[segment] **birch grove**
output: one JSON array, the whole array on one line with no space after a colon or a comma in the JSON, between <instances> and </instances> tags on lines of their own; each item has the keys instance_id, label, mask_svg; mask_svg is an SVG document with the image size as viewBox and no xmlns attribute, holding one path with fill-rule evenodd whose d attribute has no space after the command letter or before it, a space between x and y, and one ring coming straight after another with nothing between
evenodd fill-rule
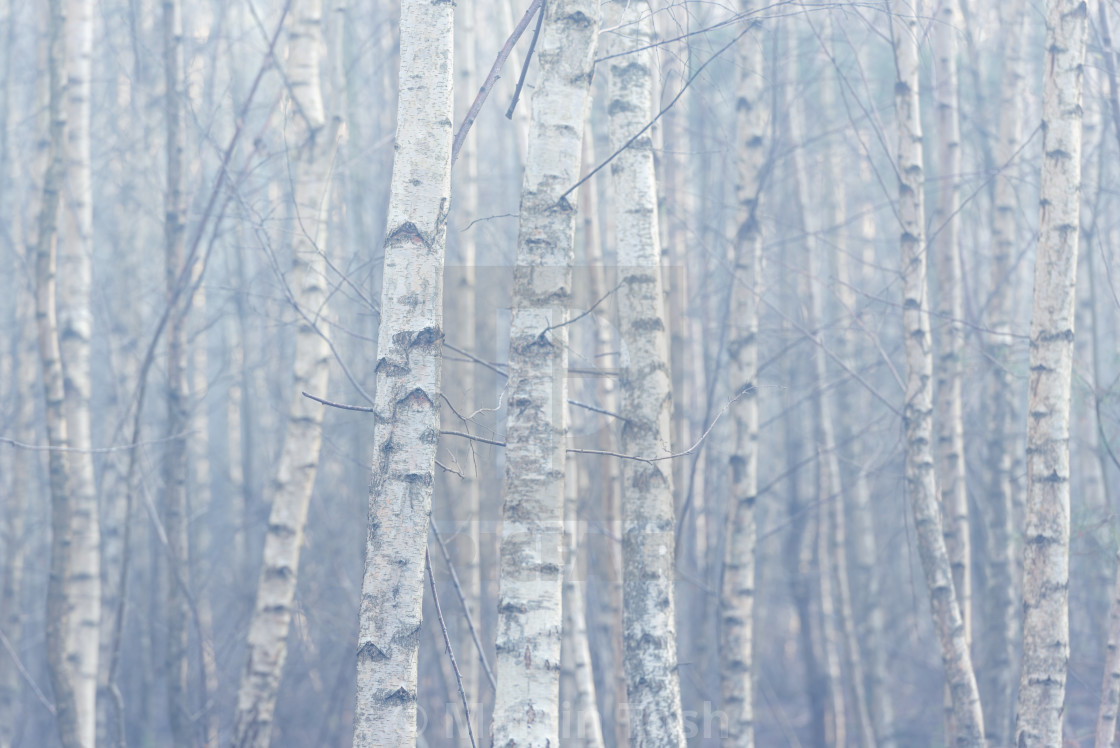
<instances>
[{"instance_id":1,"label":"birch grove","mask_svg":"<svg viewBox=\"0 0 1120 748\"><path fill-rule=\"evenodd\" d=\"M1120 697L1116 587L1120 538L1120 301L1120 59L1109 2L763 3L684 0L502 0L488 3L259 0L249 3L112 0L0 1L0 510L0 748L164 745L625 748L632 746L1114 745Z\"/></svg>"}]
</instances>

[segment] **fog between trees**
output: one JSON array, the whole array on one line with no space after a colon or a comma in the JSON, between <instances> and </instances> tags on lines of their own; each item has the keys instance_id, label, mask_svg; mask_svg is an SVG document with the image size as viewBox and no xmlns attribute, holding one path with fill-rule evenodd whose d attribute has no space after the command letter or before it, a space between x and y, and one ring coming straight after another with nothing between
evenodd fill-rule
<instances>
[{"instance_id":1,"label":"fog between trees","mask_svg":"<svg viewBox=\"0 0 1120 748\"><path fill-rule=\"evenodd\" d=\"M1109 0L706 3L605 1L93 0L0 1L0 382L0 746L772 746L1113 746L1120 706L1120 576L1118 572L1120 317L1120 76Z\"/></svg>"}]
</instances>

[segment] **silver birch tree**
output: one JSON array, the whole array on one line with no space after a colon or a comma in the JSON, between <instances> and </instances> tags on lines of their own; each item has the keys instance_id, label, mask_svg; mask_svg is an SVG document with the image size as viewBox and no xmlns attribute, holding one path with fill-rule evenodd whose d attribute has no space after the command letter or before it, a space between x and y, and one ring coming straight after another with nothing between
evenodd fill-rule
<instances>
[{"instance_id":1,"label":"silver birch tree","mask_svg":"<svg viewBox=\"0 0 1120 748\"><path fill-rule=\"evenodd\" d=\"M960 220L961 143L956 38L960 34L957 0L943 0L939 6L933 35L935 76L934 101L937 117L937 152L939 164L938 199L933 218L935 234L930 246L935 262L938 292L936 310L941 333L937 336L935 410L937 434L937 465L945 539L952 569L955 590L962 617L966 642L971 643L971 553L967 496L966 492L962 393L964 336L963 284L960 251Z\"/></svg>"},{"instance_id":2,"label":"silver birch tree","mask_svg":"<svg viewBox=\"0 0 1120 748\"><path fill-rule=\"evenodd\" d=\"M289 300L297 312L296 345L287 418L279 463L271 487L271 507L254 607L249 629L247 662L239 686L233 746L265 748L271 739L277 693L282 679L305 526L319 461L323 407L303 396L302 392L327 393L330 356L326 249L331 190L330 177L339 121L326 118L320 84L320 54L323 43L321 3L316 0L295 0L292 10L288 66L291 123L287 129L294 177L294 211L293 259Z\"/></svg>"},{"instance_id":3,"label":"silver birch tree","mask_svg":"<svg viewBox=\"0 0 1120 748\"><path fill-rule=\"evenodd\" d=\"M611 166L619 273L619 328L628 356L621 361L621 452L650 460L670 455L671 377L660 262L661 252L652 135L639 132L652 120L653 70L649 44L653 31L652 17L643 5L623 0L606 5L607 24L616 30L608 37L609 71L609 128L612 153L623 149ZM683 719L678 673L675 604L675 523L671 461L623 460L622 471L624 660L632 744L643 746L679 746L684 744Z\"/></svg>"},{"instance_id":4,"label":"silver birch tree","mask_svg":"<svg viewBox=\"0 0 1120 748\"><path fill-rule=\"evenodd\" d=\"M91 438L91 396L90 349L93 317L91 307L93 228L90 104L93 36L93 2L89 0L68 0L67 45L67 128L66 177L60 220L57 311L65 393L65 406L70 446L74 448L69 457L71 476L71 596L73 608L70 624L68 658L73 674L80 744L92 748L96 737L96 706L101 612L100 535L98 501Z\"/></svg>"},{"instance_id":5,"label":"silver birch tree","mask_svg":"<svg viewBox=\"0 0 1120 748\"><path fill-rule=\"evenodd\" d=\"M892 20L897 70L895 96L898 130L899 213L906 370L905 404L903 414L906 444L905 481L914 516L918 545L931 603L934 626L939 639L942 663L952 702L952 720L956 733L948 739L959 746L984 746L984 730L977 685L954 587L938 504L933 453L933 365L929 323L924 202L924 176L919 91L919 29L914 7L900 0L895 3Z\"/></svg>"},{"instance_id":6,"label":"silver birch tree","mask_svg":"<svg viewBox=\"0 0 1120 748\"><path fill-rule=\"evenodd\" d=\"M65 390L59 340L59 325L56 307L58 251L58 216L62 185L65 175L65 135L67 127L66 93L68 80L65 62L67 16L65 0L48 0L48 113L49 151L43 183L43 195L39 210L35 248L37 337L44 392L46 431L49 444L53 447L48 454L48 471L51 500L51 537L45 635L49 676L54 694L57 724L63 748L80 748L79 727L74 687L68 660L68 636L71 620L70 586L71 566L71 520L69 436L64 406Z\"/></svg>"},{"instance_id":7,"label":"silver birch tree","mask_svg":"<svg viewBox=\"0 0 1120 748\"><path fill-rule=\"evenodd\" d=\"M1087 29L1087 4L1078 0L1049 0L1046 5L1046 46L1042 103L1043 159L1040 189L1040 214L1030 335L1027 441L1027 485L1023 574L1023 627L1022 664L1016 714L1015 743L1026 748L1061 744L1069 643L1068 591L1070 522L1069 503L1069 437L1076 273L1080 229L1081 109L1082 75Z\"/></svg>"},{"instance_id":8,"label":"silver birch tree","mask_svg":"<svg viewBox=\"0 0 1120 748\"><path fill-rule=\"evenodd\" d=\"M721 705L728 717L728 734L723 744L729 747L750 748L754 745L753 682L754 678L755 524L755 504L757 499L759 442L758 367L758 281L762 267L762 235L759 212L763 172L770 143L770 113L763 92L763 48L761 34L752 34L738 43L739 75L736 102L736 204L733 267L728 344L729 353L728 382L731 396L737 398L731 410L735 435L729 463L731 472L725 551L720 594L720 653ZM740 9L746 15L756 10L753 0L741 0Z\"/></svg>"},{"instance_id":9,"label":"silver birch tree","mask_svg":"<svg viewBox=\"0 0 1120 748\"><path fill-rule=\"evenodd\" d=\"M991 298L985 340L993 366L988 382L988 461L992 470L990 497L992 531L988 551L985 627L982 638L985 655L982 680L986 716L985 725L990 746L1007 744L1013 725L1014 666L1019 616L1013 545L1015 534L1014 446L1017 389L1011 367L1014 340L1011 336L1014 254L1017 243L1015 168L1010 164L1021 144L1023 114L1018 102L1022 99L1025 77L1022 70L1022 51L1027 18L1022 0L1013 0L1003 5L1003 62L1000 115L994 159L1002 171L995 179L992 220Z\"/></svg>"},{"instance_id":10,"label":"silver birch tree","mask_svg":"<svg viewBox=\"0 0 1120 748\"><path fill-rule=\"evenodd\" d=\"M450 207L450 165L453 111L453 4L405 0L401 2L399 91L395 157L389 198L376 374L373 463L364 575L360 607L354 743L356 748L375 746L412 747L417 739L417 659L422 615L425 557L438 438L442 350L443 269L447 218Z\"/></svg>"},{"instance_id":11,"label":"silver birch tree","mask_svg":"<svg viewBox=\"0 0 1120 748\"><path fill-rule=\"evenodd\" d=\"M503 491L497 645L497 690L494 710L493 743L510 748L555 745L559 742L559 678L562 631L562 554L566 429L568 312L572 281L576 196L563 196L578 181L582 151L582 140L599 25L599 9L596 0L556 0L547 4L537 51L540 71L533 97L521 201L510 332L506 458Z\"/></svg>"}]
</instances>

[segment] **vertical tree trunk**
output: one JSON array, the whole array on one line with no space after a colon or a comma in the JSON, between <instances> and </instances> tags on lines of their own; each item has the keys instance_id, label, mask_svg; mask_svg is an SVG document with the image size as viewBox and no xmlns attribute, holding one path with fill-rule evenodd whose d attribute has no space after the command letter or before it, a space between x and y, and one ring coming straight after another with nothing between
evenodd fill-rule
<instances>
[{"instance_id":1,"label":"vertical tree trunk","mask_svg":"<svg viewBox=\"0 0 1120 748\"><path fill-rule=\"evenodd\" d=\"M935 105L937 116L937 149L939 161L938 201L933 220L935 235L930 247L935 260L938 290L936 311L941 332L937 337L935 416L937 428L937 465L945 539L967 644L972 641L971 606L970 533L965 478L962 393L964 334L963 286L959 234L961 151L956 37L960 32L956 0L942 0L934 27Z\"/></svg>"},{"instance_id":2,"label":"vertical tree trunk","mask_svg":"<svg viewBox=\"0 0 1120 748\"><path fill-rule=\"evenodd\" d=\"M376 377L373 471L369 503L369 522L359 624L354 747L414 746L417 735L417 662L424 582L424 563L439 426L444 248L450 193L450 162L453 112L452 89L453 6L449 3L432 4L423 0L403 0L401 5L399 93L396 147L389 201Z\"/></svg>"},{"instance_id":3,"label":"vertical tree trunk","mask_svg":"<svg viewBox=\"0 0 1120 748\"><path fill-rule=\"evenodd\" d=\"M163 519L168 541L167 573L165 579L167 599L166 616L168 630L165 655L167 673L168 707L172 736L176 748L185 748L194 744L194 727L188 698L190 609L184 584L189 578L189 548L187 496L187 449L181 440L188 423L185 328L186 306L170 310L167 331L167 373L168 379L166 437L168 441L163 464L164 494ZM180 91L182 35L179 0L162 0L162 33L164 54L167 179L164 228L166 297L168 305L179 307L177 285L184 262L184 238L185 232L182 178L183 141L180 117Z\"/></svg>"},{"instance_id":4,"label":"vertical tree trunk","mask_svg":"<svg viewBox=\"0 0 1120 748\"><path fill-rule=\"evenodd\" d=\"M54 448L48 454L51 501L51 545L45 633L49 672L55 701L57 725L63 748L81 748L75 692L68 659L68 634L72 620L70 594L71 558L71 489L68 426L64 409L65 390L59 342L59 326L56 308L56 286L59 202L65 171L65 135L67 127L66 96L68 81L65 62L67 15L64 0L50 0L48 4L49 154L38 221L36 248L36 313L38 345L43 382L48 443Z\"/></svg>"},{"instance_id":5,"label":"vertical tree trunk","mask_svg":"<svg viewBox=\"0 0 1120 748\"><path fill-rule=\"evenodd\" d=\"M568 308L571 292L576 196L562 197L579 179L582 140L599 25L598 3L593 0L555 0L547 4L538 46L540 73L532 101L511 314L506 449L497 646L497 689L492 742L506 747L557 745L559 738L559 672L562 619L561 603L562 539L566 429L565 422Z\"/></svg>"},{"instance_id":6,"label":"vertical tree trunk","mask_svg":"<svg viewBox=\"0 0 1120 748\"><path fill-rule=\"evenodd\" d=\"M1022 126L1021 101L1024 88L1021 57L1027 19L1022 0L1006 2L1003 37L1004 52L999 129L995 158L1002 171L995 179L992 222L991 296L986 343L993 364L988 382L988 462L991 467L991 483L989 492L992 522L988 555L985 624L982 640L985 653L982 682L986 708L987 738L991 746L1007 745L1012 728L1015 654L1019 617L1013 543L1015 531L1014 449L1018 390L1012 370L1013 339L1011 333L1014 255L1017 243L1015 169L1009 165L1020 146Z\"/></svg>"},{"instance_id":7,"label":"vertical tree trunk","mask_svg":"<svg viewBox=\"0 0 1120 748\"><path fill-rule=\"evenodd\" d=\"M69 0L69 17L67 26L68 108L66 185L61 220L57 305L60 343L65 389L65 406L70 445L76 449L70 454L72 543L70 592L73 603L68 660L73 671L79 738L82 745L92 747L96 737L96 705L101 603L100 536L96 482L92 451L90 403L91 392L90 351L92 316L90 305L92 258L92 200L90 136L90 99L93 32L93 4L91 0Z\"/></svg>"},{"instance_id":8,"label":"vertical tree trunk","mask_svg":"<svg viewBox=\"0 0 1120 748\"><path fill-rule=\"evenodd\" d=\"M476 133L472 130L460 150L453 184L458 244L458 267L450 279L455 285L449 299L453 305L454 327L451 331L458 348L477 354L476 317L476 272L477 256L474 230L465 228L478 217L479 195ZM480 521L480 484L474 443L464 442L457 451L460 465L464 467L462 478L457 478L449 499L456 533L461 535L455 562L463 593L474 616L481 610ZM455 36L456 97L457 123L462 121L477 92L475 53L476 3L464 3L457 6L458 23ZM468 627L461 619L457 626L460 635L457 641L458 660L466 692L476 703L480 701L480 665ZM459 368L454 395L469 402L477 398L475 383L476 363L469 362Z\"/></svg>"},{"instance_id":9,"label":"vertical tree trunk","mask_svg":"<svg viewBox=\"0 0 1120 748\"><path fill-rule=\"evenodd\" d=\"M22 642L23 612L24 566L27 544L25 533L27 508L37 502L29 501L39 497L37 477L33 470L40 462L15 452L3 464L3 470L10 471L10 496L5 503L2 545L4 549L3 570L0 574L0 632L17 650ZM16 403L13 421L18 440L33 444L36 439L34 404L38 385L34 346L34 321L35 309L34 288L21 276L17 276L15 312L10 330L13 337L8 350L0 354L0 358L10 355L7 373ZM6 45L0 56L3 67L0 79L0 204L10 205L11 188L19 183L18 170L11 149L13 119L11 110L13 81L12 62L16 27L11 0L3 0L0 4L0 16L7 27ZM0 748L10 748L21 724L20 711L22 683L16 668L8 666L0 670ZM2 213L14 252L24 261L28 260L22 222L18 208ZM29 191L34 192L37 186L27 185Z\"/></svg>"},{"instance_id":10,"label":"vertical tree trunk","mask_svg":"<svg viewBox=\"0 0 1120 748\"><path fill-rule=\"evenodd\" d=\"M1023 584L1023 653L1017 709L1016 742L1020 747L1061 744L1066 672L1069 655L1068 586L1069 554L1069 423L1074 327L1075 288L1079 235L1082 68L1086 44L1087 5L1080 0L1048 0L1043 93L1043 161L1040 191L1041 206L1030 337L1027 443L1027 487Z\"/></svg>"},{"instance_id":11,"label":"vertical tree trunk","mask_svg":"<svg viewBox=\"0 0 1120 748\"><path fill-rule=\"evenodd\" d=\"M875 738L879 748L895 748L894 703L887 662L889 650L882 588L886 570L880 562L866 462L864 441L855 435L857 425L847 418L840 420L842 439L850 444L849 458L856 472L850 487L852 510L856 588L860 593L858 632L867 661L867 694ZM842 307L854 316L839 345L838 352L852 366L865 366L866 355L859 352L858 340L872 320L865 303L857 293L862 275L875 265L874 251L877 241L875 210L866 194L857 211L862 215L857 235L863 253L845 242L847 224L836 220L837 276L836 293ZM841 400L843 413L861 412L869 406L869 393L860 386ZM860 183L866 184L872 178L869 158L861 157L853 169ZM842 178L842 162L835 151L829 165L829 181L838 184Z\"/></svg>"},{"instance_id":12,"label":"vertical tree trunk","mask_svg":"<svg viewBox=\"0 0 1120 748\"><path fill-rule=\"evenodd\" d=\"M759 280L762 267L762 236L758 213L762 187L762 174L770 145L770 112L763 94L763 42L761 32L750 35L738 43L739 74L736 104L737 180L733 267L728 342L729 355L728 384L731 397L737 398L731 410L735 436L729 464L731 472L725 547L720 594L720 653L721 707L728 714L727 736L723 744L729 748L751 748L754 744L754 690L755 504L757 499L759 436L758 371ZM743 0L739 7L744 14L755 10L753 0Z\"/></svg>"},{"instance_id":13,"label":"vertical tree trunk","mask_svg":"<svg viewBox=\"0 0 1120 748\"><path fill-rule=\"evenodd\" d=\"M575 454L567 454L566 466L564 519L566 554L566 574L563 585L563 659L570 662L573 698L568 704L568 719L561 723L561 744L581 748L604 748L601 720L597 705L588 635L585 604L587 571L586 565L581 562L581 522L579 518L580 467Z\"/></svg>"},{"instance_id":14,"label":"vertical tree trunk","mask_svg":"<svg viewBox=\"0 0 1120 748\"><path fill-rule=\"evenodd\" d=\"M196 318L205 321L194 331L190 393L190 459L193 478L188 505L191 517L197 518L193 547L197 549L195 556L195 578L204 584L213 577L215 558L212 529L214 521L211 511L211 487L209 423L207 398L209 389L207 335L206 293L200 277L203 265L197 264L192 280L196 285L192 306ZM201 715L199 719L203 724L204 748L217 748L219 727L219 706L216 702L218 683L218 668L215 651L213 610L209 588L200 585L195 593L197 606L200 658L202 673Z\"/></svg>"},{"instance_id":15,"label":"vertical tree trunk","mask_svg":"<svg viewBox=\"0 0 1120 748\"><path fill-rule=\"evenodd\" d=\"M604 531L593 537L598 541L598 552L588 543L588 554L603 561L593 567L598 573L587 579L598 578L600 593L590 611L590 625L597 630L599 648L592 647L597 667L593 669L599 685L596 689L602 715L616 715L625 701L625 680L622 638L622 567L620 546L615 539L621 536L619 476L618 460L605 457L599 464L598 482ZM600 216L601 206L596 179L584 183L581 197L589 280L589 298L602 299L608 290L604 263ZM617 347L611 333L613 326L601 321L596 327L595 357L602 367L617 361ZM599 406L611 412L618 412L618 389L615 377L604 376L598 379L597 390ZM625 721L618 719L608 722L603 741L609 746L627 746L628 732ZM585 173L596 166L593 132L589 118L583 144L583 169ZM617 452L615 430L608 426L598 430L596 448L608 452ZM581 496L588 496L591 480L588 469L580 470Z\"/></svg>"},{"instance_id":16,"label":"vertical tree trunk","mask_svg":"<svg viewBox=\"0 0 1120 748\"><path fill-rule=\"evenodd\" d=\"M836 592L832 586L838 582L838 564L834 564L832 514L834 505L844 506L839 461L836 454L831 396L829 391L826 354L819 339L815 339L812 354L813 367L812 396L815 449L817 453L817 491L813 510L816 515L818 574L820 597L821 642L830 707L831 745L846 746L846 713L835 608ZM799 291L807 306L806 324L816 337L824 316L824 300L814 285L824 279L816 237L821 228L809 219L810 206L816 205L810 192L808 172L805 165L805 133L801 103L786 97L789 137L794 149L792 154L796 209L800 221L805 249L805 272L800 276ZM796 44L790 44L791 51L796 50ZM791 42L797 38L791 33Z\"/></svg>"},{"instance_id":17,"label":"vertical tree trunk","mask_svg":"<svg viewBox=\"0 0 1120 748\"><path fill-rule=\"evenodd\" d=\"M938 508L933 455L932 356L927 295L924 202L924 176L919 101L919 29L914 9L899 1L893 21L897 69L896 104L898 123L898 157L900 237L903 290L903 319L907 368L904 414L906 446L905 478L914 516L919 550L930 596L934 625L939 639L945 678L951 693L953 722L957 733L948 739L959 746L984 746L983 720L974 672L955 591Z\"/></svg>"},{"instance_id":18,"label":"vertical tree trunk","mask_svg":"<svg viewBox=\"0 0 1120 748\"><path fill-rule=\"evenodd\" d=\"M36 489L37 482L35 472L39 462L27 454L16 453L11 464L10 495L5 501L3 574L0 585L0 631L9 643L18 650L22 641L24 573L27 544L25 531L28 526L25 516L28 509L41 494ZM34 301L21 277L17 291L17 304L14 320L20 331L13 330L15 341L5 353L11 353L10 379L17 403L13 421L19 440L33 444L36 438L34 403L37 386L37 369L34 358L33 320ZM10 748L16 736L20 721L22 682L16 668L9 661L0 671L0 748Z\"/></svg>"},{"instance_id":19,"label":"vertical tree trunk","mask_svg":"<svg viewBox=\"0 0 1120 748\"><path fill-rule=\"evenodd\" d=\"M1112 748L1115 744L1118 708L1120 710L1120 554L1117 555L1116 578L1110 607L1108 636L1100 701L1095 734L1095 748Z\"/></svg>"},{"instance_id":20,"label":"vertical tree trunk","mask_svg":"<svg viewBox=\"0 0 1120 748\"><path fill-rule=\"evenodd\" d=\"M294 121L288 129L294 166L294 213L293 260L289 299L298 318L293 376L281 455L271 489L271 507L254 607L249 629L247 662L239 686L233 746L265 748L272 737L276 699L283 673L307 515L318 466L324 408L301 393L326 394L328 385L330 356L326 249L331 188L330 175L339 121L327 122L320 89L321 3L316 0L297 0L292 6L288 69Z\"/></svg>"},{"instance_id":21,"label":"vertical tree trunk","mask_svg":"<svg viewBox=\"0 0 1120 748\"><path fill-rule=\"evenodd\" d=\"M624 644L631 743L642 746L678 746L684 743L683 720L678 674L674 583L675 573L675 521L671 461L645 462L625 460L622 465ZM651 136L647 133L623 150L611 165L619 272L619 329L629 357L622 360L622 452L650 460L670 454L671 376L660 264L661 252ZM609 27L622 26L607 39L610 59L609 111L611 152L619 150L650 121L653 89L652 57L647 45L652 36L652 19L641 6L620 0L607 5Z\"/></svg>"}]
</instances>

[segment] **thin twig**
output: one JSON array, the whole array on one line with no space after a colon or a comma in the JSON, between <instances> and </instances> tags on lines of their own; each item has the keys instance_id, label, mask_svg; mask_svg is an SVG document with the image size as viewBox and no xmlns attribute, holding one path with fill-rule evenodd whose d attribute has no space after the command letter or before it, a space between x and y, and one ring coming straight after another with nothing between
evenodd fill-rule
<instances>
[{"instance_id":1,"label":"thin twig","mask_svg":"<svg viewBox=\"0 0 1120 748\"><path fill-rule=\"evenodd\" d=\"M504 442L493 440L463 432L447 430L441 430L441 435L456 436L476 441L495 446L505 447L506 443Z\"/></svg>"},{"instance_id":2,"label":"thin twig","mask_svg":"<svg viewBox=\"0 0 1120 748\"><path fill-rule=\"evenodd\" d=\"M28 684L42 705L49 711L52 716L56 715L56 708L47 698L43 692L36 683L20 659L17 652L3 631L0 631L0 642L8 653L17 669Z\"/></svg>"},{"instance_id":3,"label":"thin twig","mask_svg":"<svg viewBox=\"0 0 1120 748\"><path fill-rule=\"evenodd\" d=\"M527 73L532 57L542 26L545 13L542 1L542 6L541 10L538 14L536 27L527 52L511 103L506 113L506 118L512 120L515 109L519 100L520 95L523 88Z\"/></svg>"},{"instance_id":4,"label":"thin twig","mask_svg":"<svg viewBox=\"0 0 1120 748\"><path fill-rule=\"evenodd\" d=\"M468 627L473 639L479 659L491 685L493 691L496 692L496 679L487 660L471 614L469 606L459 580L457 573L446 546L434 522L429 524L439 546L450 573L453 584L459 598Z\"/></svg>"},{"instance_id":5,"label":"thin twig","mask_svg":"<svg viewBox=\"0 0 1120 748\"><path fill-rule=\"evenodd\" d=\"M339 409L353 411L373 413L375 409L371 407L350 405L330 401L311 394L305 391L301 391L302 396L327 406Z\"/></svg>"},{"instance_id":6,"label":"thin twig","mask_svg":"<svg viewBox=\"0 0 1120 748\"><path fill-rule=\"evenodd\" d=\"M590 307L574 317L560 324L548 326L541 334L542 335L552 330L560 328L574 323L589 315L604 301L620 289L624 282L619 282L616 286L606 293L593 303Z\"/></svg>"},{"instance_id":7,"label":"thin twig","mask_svg":"<svg viewBox=\"0 0 1120 748\"><path fill-rule=\"evenodd\" d=\"M500 71L513 48L527 27L533 16L542 6L544 0L533 0L530 6L500 51L463 122L453 141L451 163L454 164L469 131L495 83L498 79Z\"/></svg>"},{"instance_id":8,"label":"thin twig","mask_svg":"<svg viewBox=\"0 0 1120 748\"><path fill-rule=\"evenodd\" d=\"M0 437L0 443L10 445L15 448L33 451L45 451L68 452L90 454L104 454L130 450L145 446L149 446L182 439L194 433L194 429L182 432L157 439L110 447L94 448L83 448L60 446L29 444L5 437Z\"/></svg>"},{"instance_id":9,"label":"thin twig","mask_svg":"<svg viewBox=\"0 0 1120 748\"><path fill-rule=\"evenodd\" d=\"M442 614L430 561L430 554L426 548L425 559L429 581L437 614L447 651L456 679L460 696L464 707L467 730L472 748L476 748L468 702L463 686L461 674L456 662L444 619Z\"/></svg>"},{"instance_id":10,"label":"thin twig","mask_svg":"<svg viewBox=\"0 0 1120 748\"><path fill-rule=\"evenodd\" d=\"M666 113L670 110L707 66L735 44L753 28L753 23L741 32L702 63L683 85L681 89L667 105L643 127L613 153L586 175L573 185L557 199L557 203L561 201L610 163L644 134Z\"/></svg>"}]
</instances>

